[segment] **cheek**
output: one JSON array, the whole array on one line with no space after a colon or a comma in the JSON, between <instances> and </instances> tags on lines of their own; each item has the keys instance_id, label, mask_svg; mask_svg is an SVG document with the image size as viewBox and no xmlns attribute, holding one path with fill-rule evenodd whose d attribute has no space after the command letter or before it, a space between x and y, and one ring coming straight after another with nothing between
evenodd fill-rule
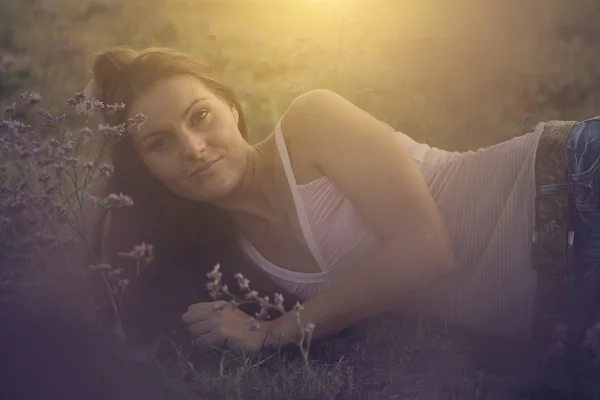
<instances>
[{"instance_id":1,"label":"cheek","mask_svg":"<svg viewBox=\"0 0 600 400\"><path fill-rule=\"evenodd\" d=\"M166 155L154 156L149 156L144 158L144 161L149 171L167 186L174 184L181 178L181 172L182 170L179 162L179 158L172 155L164 154Z\"/></svg>"},{"instance_id":2,"label":"cheek","mask_svg":"<svg viewBox=\"0 0 600 400\"><path fill-rule=\"evenodd\" d=\"M248 144L241 134L236 124L233 121L223 128L222 133L223 131L222 138L223 144L232 155L235 154L236 156L243 155L245 151Z\"/></svg>"},{"instance_id":3,"label":"cheek","mask_svg":"<svg viewBox=\"0 0 600 400\"><path fill-rule=\"evenodd\" d=\"M240 134L237 121L235 117L229 109L225 109L218 113L211 123L211 130L214 132L218 132L221 139L226 141L231 144L231 143L235 143L240 140L244 140Z\"/></svg>"}]
</instances>

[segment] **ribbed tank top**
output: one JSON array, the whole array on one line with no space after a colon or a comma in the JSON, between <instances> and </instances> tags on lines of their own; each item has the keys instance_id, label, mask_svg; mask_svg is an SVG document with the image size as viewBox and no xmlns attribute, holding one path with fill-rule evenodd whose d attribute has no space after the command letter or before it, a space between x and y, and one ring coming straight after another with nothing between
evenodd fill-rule
<instances>
[{"instance_id":1,"label":"ribbed tank top","mask_svg":"<svg viewBox=\"0 0 600 400\"><path fill-rule=\"evenodd\" d=\"M543 124L539 124L532 132L489 147L467 152L447 152L413 140L402 132L396 132L397 137L408 151L421 172L449 230L458 268L455 274L398 306L398 311L408 314L428 314L462 326L485 332L522 336L531 335L533 302L537 283L536 273L531 267L531 238L533 233L535 184L534 168L535 155ZM250 258L286 291L304 300L327 287L343 270L352 266L366 253L376 248L378 240L357 214L349 199L325 176L304 185L297 185L279 122L275 132L277 147L284 167L306 243L322 271L318 273L303 273L288 270L272 263L261 255L246 238L240 236L241 245Z\"/></svg>"}]
</instances>

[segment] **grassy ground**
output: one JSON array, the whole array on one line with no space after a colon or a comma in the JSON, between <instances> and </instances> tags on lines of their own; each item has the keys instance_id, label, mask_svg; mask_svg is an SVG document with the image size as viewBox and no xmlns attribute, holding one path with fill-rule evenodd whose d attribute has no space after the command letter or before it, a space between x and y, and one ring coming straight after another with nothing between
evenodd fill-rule
<instances>
[{"instance_id":1,"label":"grassy ground","mask_svg":"<svg viewBox=\"0 0 600 400\"><path fill-rule=\"evenodd\" d=\"M291 362L276 356L259 366L257 361L247 366L242 366L239 358L234 361L225 357L226 371L219 379L219 372L205 374L217 360L213 361L198 373L193 373L192 387L196 387L207 398L328 398L373 399L395 398L400 399L507 399L516 398L514 369L507 374L509 367L504 370L486 370L474 347L467 345L465 337L455 336L422 323L408 322L393 316L383 317L347 332L347 336L316 344L312 352L313 359L308 370L302 360L296 359ZM494 347L499 345L492 340L479 344ZM503 360L496 359L493 363L500 368Z\"/></svg>"},{"instance_id":2,"label":"grassy ground","mask_svg":"<svg viewBox=\"0 0 600 400\"><path fill-rule=\"evenodd\" d=\"M142 347L122 347L106 328L99 325L85 296L74 292L70 286L47 275L43 281L22 276L4 284L0 293L0 358L8 362L3 362L0 386L0 398L15 399L243 399L488 399L518 399L518 392L531 377L532 361L526 346L506 339L477 335L450 328L438 322L392 315L381 316L354 327L331 339L311 345L308 367L297 348L291 347L251 357L232 351L213 351L197 354L177 335L166 334L156 339L153 345Z\"/></svg>"}]
</instances>

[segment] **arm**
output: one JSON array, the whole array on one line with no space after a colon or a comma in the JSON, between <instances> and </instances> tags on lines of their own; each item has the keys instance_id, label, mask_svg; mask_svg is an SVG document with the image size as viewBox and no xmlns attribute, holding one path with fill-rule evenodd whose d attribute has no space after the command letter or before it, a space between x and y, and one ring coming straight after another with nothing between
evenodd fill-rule
<instances>
[{"instance_id":1,"label":"arm","mask_svg":"<svg viewBox=\"0 0 600 400\"><path fill-rule=\"evenodd\" d=\"M454 270L454 256L444 222L419 171L410 156L395 137L391 128L332 92L319 90L302 95L293 102L282 119L282 130L286 138L297 150L297 154L303 154L344 192L366 223L380 239L380 246L341 276L329 287L305 302L300 316L303 325L311 322L316 325L312 338L318 339L338 332L365 319L395 308L402 299L423 289ZM289 312L268 325L271 334L269 343L275 345L298 341L300 332L293 312Z\"/></svg>"}]
</instances>

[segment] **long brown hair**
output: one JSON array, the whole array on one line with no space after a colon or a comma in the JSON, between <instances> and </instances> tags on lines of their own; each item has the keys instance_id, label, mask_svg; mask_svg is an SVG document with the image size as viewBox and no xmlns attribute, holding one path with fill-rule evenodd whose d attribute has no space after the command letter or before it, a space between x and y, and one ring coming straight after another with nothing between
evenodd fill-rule
<instances>
[{"instance_id":1,"label":"long brown hair","mask_svg":"<svg viewBox=\"0 0 600 400\"><path fill-rule=\"evenodd\" d=\"M201 300L205 294L206 273L215 263L220 262L225 276L243 269L244 258L239 256L239 249L234 245L234 228L232 219L226 212L210 204L187 200L169 191L147 168L137 153L130 138L126 135L110 145L109 154L114 170L108 185L108 192L128 194L134 201L134 207L111 210L110 223L104 245L105 255L113 266L128 262L117 254L143 242L153 244L155 256L153 271L155 279L146 278L144 301L139 299L149 313L161 314L160 307L168 320L163 326L179 320L183 307ZM128 106L158 81L180 75L192 76L203 82L214 93L236 109L239 115L238 129L244 138L248 137L246 122L242 108L233 90L219 79L209 66L187 55L170 49L152 48L140 51L119 47L98 54L93 65L93 73L95 97L106 105L125 103L125 108L114 114L104 116L107 123L118 126L128 118ZM139 319L141 311L132 306L130 314L131 319ZM227 270L227 259L232 260L228 263L236 270ZM167 299L169 293L178 299Z\"/></svg>"},{"instance_id":2,"label":"long brown hair","mask_svg":"<svg viewBox=\"0 0 600 400\"><path fill-rule=\"evenodd\" d=\"M136 235L141 239L152 242L158 252L169 249L169 253L177 253L176 249L190 239L197 243L204 243L210 250L216 243L222 243L232 236L232 222L227 214L214 206L184 199L172 193L150 173L135 150L128 135L110 146L110 157L114 166L114 173L111 179L111 191L128 194L134 201ZM128 48L115 48L97 55L93 66L94 84L96 98L106 104L125 103L125 108L112 115L106 115L107 122L116 125L123 123L127 117L129 105L158 81L180 75L190 75L202 81L206 87L236 109L239 115L238 126L241 135L247 139L247 126L242 108L233 90L218 78L211 67L187 55L170 49L152 48L137 52Z\"/></svg>"}]
</instances>

